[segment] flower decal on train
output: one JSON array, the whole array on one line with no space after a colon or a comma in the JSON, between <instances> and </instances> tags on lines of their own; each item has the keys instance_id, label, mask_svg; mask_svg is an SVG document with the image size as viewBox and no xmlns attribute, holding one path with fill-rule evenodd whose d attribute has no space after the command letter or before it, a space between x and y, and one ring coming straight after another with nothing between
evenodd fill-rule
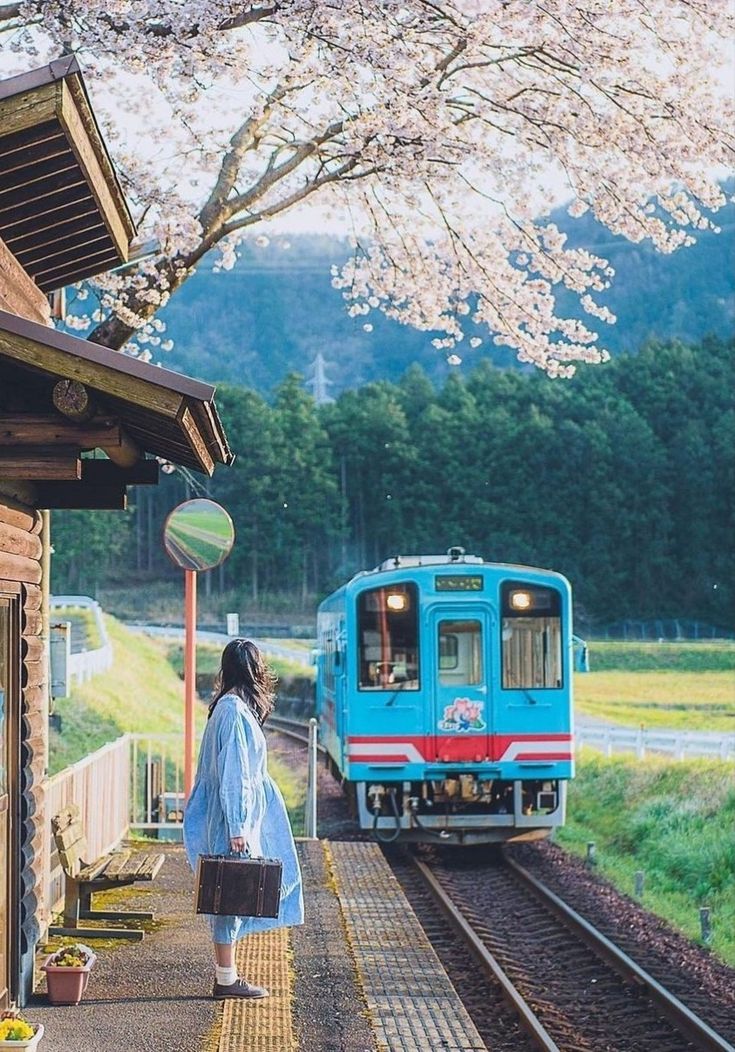
<instances>
[{"instance_id":1,"label":"flower decal on train","mask_svg":"<svg viewBox=\"0 0 735 1052\"><path fill-rule=\"evenodd\" d=\"M470 700L469 698L457 698L449 705L445 706L443 718L438 725L439 730L460 732L479 731L485 729L486 724L483 718L484 710L484 703Z\"/></svg>"}]
</instances>

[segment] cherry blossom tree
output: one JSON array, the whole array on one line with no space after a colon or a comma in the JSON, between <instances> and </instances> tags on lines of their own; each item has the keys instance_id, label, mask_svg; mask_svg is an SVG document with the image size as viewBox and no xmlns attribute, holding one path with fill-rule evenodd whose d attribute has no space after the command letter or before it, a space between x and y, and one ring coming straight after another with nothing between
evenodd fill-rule
<instances>
[{"instance_id":1,"label":"cherry blossom tree","mask_svg":"<svg viewBox=\"0 0 735 1052\"><path fill-rule=\"evenodd\" d=\"M594 325L615 320L597 297L613 277L606 260L570 245L548 217L564 185L573 217L590 210L610 231L668 252L691 242L725 200L717 178L732 159L735 115L725 84L728 47L735 25L729 0L259 0L25 0L0 6L0 43L23 69L68 49L78 54L144 239L155 241L157 253L97 282L100 298L91 339L147 357L165 340L158 312L210 249L219 249L219 266L232 267L239 239L266 237L275 217L318 202L325 214L341 215L353 233L354 256L332 276L354 316L376 311L438 335L433 342L448 355L455 355L469 321L487 328L488 337L555 376L570 376L576 362L605 360ZM559 315L554 293L563 286L577 294L590 324Z\"/></svg>"}]
</instances>

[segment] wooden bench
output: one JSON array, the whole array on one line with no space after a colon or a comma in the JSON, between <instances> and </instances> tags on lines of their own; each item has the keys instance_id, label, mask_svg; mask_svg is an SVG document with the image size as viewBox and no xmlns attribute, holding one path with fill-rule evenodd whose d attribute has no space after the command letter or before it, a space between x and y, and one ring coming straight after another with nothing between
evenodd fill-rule
<instances>
[{"instance_id":1,"label":"wooden bench","mask_svg":"<svg viewBox=\"0 0 735 1052\"><path fill-rule=\"evenodd\" d=\"M140 881L152 881L161 868L165 856L161 854L148 854L123 850L108 854L92 862L88 862L88 849L78 807L71 805L52 818L51 825L61 865L65 875L65 892L63 926L49 928L49 934L79 937L117 937L140 940L145 934L141 929L111 928L86 928L78 926L80 919L131 920L152 920L154 916L152 912L118 912L92 909L91 898L94 892L118 888Z\"/></svg>"}]
</instances>

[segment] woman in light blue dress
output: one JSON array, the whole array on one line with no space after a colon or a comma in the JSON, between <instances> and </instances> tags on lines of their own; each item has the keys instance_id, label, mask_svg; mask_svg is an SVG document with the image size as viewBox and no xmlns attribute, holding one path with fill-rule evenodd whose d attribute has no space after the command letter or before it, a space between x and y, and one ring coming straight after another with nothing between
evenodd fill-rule
<instances>
[{"instance_id":1,"label":"woman in light blue dress","mask_svg":"<svg viewBox=\"0 0 735 1052\"><path fill-rule=\"evenodd\" d=\"M266 740L261 726L273 708L275 679L252 640L236 639L227 644L223 652L217 692L210 706L208 722L203 736L195 782L184 814L184 841L189 863L195 871L199 855L247 852L252 856L280 859L283 865L281 897L278 918L211 916L216 975L213 992L214 999L267 997L268 991L237 975L234 959L234 944L246 935L276 927L303 924L303 901L300 871L287 811L280 791L268 774Z\"/></svg>"}]
</instances>

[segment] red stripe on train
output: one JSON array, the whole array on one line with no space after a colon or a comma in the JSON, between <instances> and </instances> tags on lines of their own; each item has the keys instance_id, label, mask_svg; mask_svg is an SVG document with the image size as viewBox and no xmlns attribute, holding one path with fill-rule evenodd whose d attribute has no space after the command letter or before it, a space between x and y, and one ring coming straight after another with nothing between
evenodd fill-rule
<instances>
[{"instance_id":1,"label":"red stripe on train","mask_svg":"<svg viewBox=\"0 0 735 1052\"><path fill-rule=\"evenodd\" d=\"M491 734L439 735L348 736L348 746L370 745L379 750L381 745L393 744L414 747L425 762L499 762L514 744L528 744L528 751L520 752L513 759L571 760L569 751L572 741L571 734L526 734L504 735ZM539 753L533 750L533 745L542 742L560 743L558 752Z\"/></svg>"}]
</instances>

